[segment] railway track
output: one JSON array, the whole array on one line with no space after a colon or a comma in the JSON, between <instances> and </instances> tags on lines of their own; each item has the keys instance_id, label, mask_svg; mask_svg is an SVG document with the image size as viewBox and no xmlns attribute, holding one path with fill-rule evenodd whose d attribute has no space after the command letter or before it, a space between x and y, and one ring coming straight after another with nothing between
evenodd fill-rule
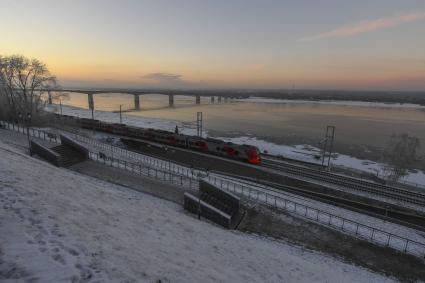
<instances>
[{"instance_id":1,"label":"railway track","mask_svg":"<svg viewBox=\"0 0 425 283\"><path fill-rule=\"evenodd\" d=\"M299 188L265 181L264 184L259 184L252 180L240 179L240 177L235 177L219 174L222 179L233 182L237 182L249 187L278 196L294 198L298 201L309 202L313 200L318 201L372 216L391 221L395 223L399 224L423 231L425 231L425 217L422 215L417 215L412 213L399 211L389 208L376 206L361 202L339 197L333 195L309 191Z\"/></svg>"},{"instance_id":2,"label":"railway track","mask_svg":"<svg viewBox=\"0 0 425 283\"><path fill-rule=\"evenodd\" d=\"M263 158L262 165L264 167L302 177L336 185L353 190L365 192L399 201L401 201L417 205L425 206L425 194L417 192L399 188L384 185L346 176L318 170L306 167L303 167L286 163L271 159Z\"/></svg>"}]
</instances>

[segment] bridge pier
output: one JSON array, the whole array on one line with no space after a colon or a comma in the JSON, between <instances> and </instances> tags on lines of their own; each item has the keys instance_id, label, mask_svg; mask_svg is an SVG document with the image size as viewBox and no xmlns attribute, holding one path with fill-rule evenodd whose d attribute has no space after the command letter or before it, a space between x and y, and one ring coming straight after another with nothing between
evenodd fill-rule
<instances>
[{"instance_id":1,"label":"bridge pier","mask_svg":"<svg viewBox=\"0 0 425 283\"><path fill-rule=\"evenodd\" d=\"M94 108L94 102L93 95L94 94L90 93L88 95L88 101L89 109L93 110Z\"/></svg>"},{"instance_id":2,"label":"bridge pier","mask_svg":"<svg viewBox=\"0 0 425 283\"><path fill-rule=\"evenodd\" d=\"M214 103L215 99L215 97L213 96L211 96L211 103Z\"/></svg>"},{"instance_id":3,"label":"bridge pier","mask_svg":"<svg viewBox=\"0 0 425 283\"><path fill-rule=\"evenodd\" d=\"M198 104L199 106L200 102L200 95L196 95L196 104Z\"/></svg>"},{"instance_id":4,"label":"bridge pier","mask_svg":"<svg viewBox=\"0 0 425 283\"><path fill-rule=\"evenodd\" d=\"M174 107L174 95L173 94L169 94L169 107Z\"/></svg>"},{"instance_id":5,"label":"bridge pier","mask_svg":"<svg viewBox=\"0 0 425 283\"><path fill-rule=\"evenodd\" d=\"M140 99L139 94L134 94L134 106L135 110L140 110Z\"/></svg>"}]
</instances>

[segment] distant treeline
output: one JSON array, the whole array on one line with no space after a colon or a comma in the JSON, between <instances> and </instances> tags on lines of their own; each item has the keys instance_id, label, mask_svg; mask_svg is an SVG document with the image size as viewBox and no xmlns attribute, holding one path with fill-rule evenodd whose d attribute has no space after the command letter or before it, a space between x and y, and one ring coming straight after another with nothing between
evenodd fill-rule
<instances>
[{"instance_id":1,"label":"distant treeline","mask_svg":"<svg viewBox=\"0 0 425 283\"><path fill-rule=\"evenodd\" d=\"M388 103L408 103L425 105L425 92L394 92L350 91L320 91L301 90L297 91L260 91L250 96L258 96L262 97L283 99L298 100L328 100L351 101L381 102Z\"/></svg>"}]
</instances>

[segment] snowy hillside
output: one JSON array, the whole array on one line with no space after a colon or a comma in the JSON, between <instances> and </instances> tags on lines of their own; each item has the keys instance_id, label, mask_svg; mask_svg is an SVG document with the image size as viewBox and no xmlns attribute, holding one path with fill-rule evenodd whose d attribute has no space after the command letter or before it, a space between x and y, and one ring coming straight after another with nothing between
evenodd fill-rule
<instances>
[{"instance_id":1,"label":"snowy hillside","mask_svg":"<svg viewBox=\"0 0 425 283\"><path fill-rule=\"evenodd\" d=\"M36 282L67 282L72 281L115 282L206 282L391 282L386 278L364 269L343 263L329 257L276 241L238 232L231 232L201 221L186 213L178 205L121 187L51 166L41 161L29 157L0 142L0 281L12 282L32 279Z\"/></svg>"}]
</instances>

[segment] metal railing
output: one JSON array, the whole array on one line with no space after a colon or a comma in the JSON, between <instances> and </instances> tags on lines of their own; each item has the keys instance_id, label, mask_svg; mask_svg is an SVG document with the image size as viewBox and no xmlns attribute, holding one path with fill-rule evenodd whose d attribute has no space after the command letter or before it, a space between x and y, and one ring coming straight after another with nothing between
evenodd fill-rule
<instances>
[{"instance_id":1,"label":"metal railing","mask_svg":"<svg viewBox=\"0 0 425 283\"><path fill-rule=\"evenodd\" d=\"M108 156L101 152L96 152L89 149L89 157L90 159L112 167L123 169L128 171L176 185L187 187L193 189L197 189L199 186L199 178L200 178L205 176L196 171L185 168L181 168L181 166L167 166L162 165L166 162L152 158L151 158L135 153L134 154L140 161L144 161L147 163L136 163L110 156ZM29 136L56 143L60 143L60 138L56 135L43 130L24 127L16 124L0 121L1 126L8 130L16 131L23 134L27 134L29 130ZM128 157L130 157L133 153L126 150L113 146L112 149L116 153L120 153ZM92 139L77 135L76 135L73 137L79 137L78 141L85 140L88 142ZM103 148L109 145L94 141L90 141ZM169 168L173 168L175 170L169 170Z\"/></svg>"},{"instance_id":2,"label":"metal railing","mask_svg":"<svg viewBox=\"0 0 425 283\"><path fill-rule=\"evenodd\" d=\"M145 176L176 185L186 187L192 189L199 189L199 180L196 175L190 176L183 175L149 166L140 164L133 163L128 161L110 157L103 156L99 153L89 152L89 158L94 161L101 163L105 165L121 169L140 175Z\"/></svg>"},{"instance_id":3,"label":"metal railing","mask_svg":"<svg viewBox=\"0 0 425 283\"><path fill-rule=\"evenodd\" d=\"M286 211L297 215L309 220L332 228L379 245L389 247L402 252L416 256L416 257L425 258L425 244L372 227L305 205L283 197L274 195L260 190L265 188L256 189L254 184L247 185L239 182L207 175L208 180L215 185L222 188L237 194L249 201L256 201L277 209ZM199 178L206 177L200 175L189 173L190 169L187 169L182 175L171 170L166 170L152 166L127 161L112 157L105 156L98 152L91 151L89 155L90 159L112 167L123 169L134 173L178 185L194 189L199 188ZM29 128L29 134L33 137L43 139L47 141L58 143L59 139L57 136L43 130ZM119 152L127 156L130 154L140 155L137 158L143 158L140 160L152 160L147 157L140 157L144 155L130 152L120 148L94 141L91 141L104 149L111 148L115 153ZM11 123L0 121L0 125L9 130L17 131L27 135L28 128ZM158 165L157 161L147 161L147 163ZM80 141L84 139L91 140L91 139L77 135L80 139Z\"/></svg>"},{"instance_id":4,"label":"metal railing","mask_svg":"<svg viewBox=\"0 0 425 283\"><path fill-rule=\"evenodd\" d=\"M198 175L203 173L198 170L188 168L171 161L167 161L141 154L131 151L109 144L103 143L87 137L74 133L73 132L72 137L78 141L86 144L93 147L97 150L111 157L118 157L122 158L129 159L133 162L147 164L150 166L155 166L161 169L170 171L187 176L190 176L196 173Z\"/></svg>"},{"instance_id":5,"label":"metal railing","mask_svg":"<svg viewBox=\"0 0 425 283\"><path fill-rule=\"evenodd\" d=\"M248 185L233 181L209 175L208 179L211 183L221 188L237 194L249 201L253 201L260 202L270 207L292 213L314 222L321 224L379 245L392 248L396 250L422 258L425 258L425 244L400 236L345 218L302 204L292 200L256 189L254 184Z\"/></svg>"},{"instance_id":6,"label":"metal railing","mask_svg":"<svg viewBox=\"0 0 425 283\"><path fill-rule=\"evenodd\" d=\"M166 170L189 177L195 175L201 177L206 176L206 172L197 168L189 168L174 162L163 160L134 152L109 144L100 142L90 138L86 137L74 132L71 133L63 131L65 133L72 136L76 140L85 144L90 145L89 150L93 152L100 152L111 158L116 157L123 159L130 159L132 162L146 164L152 167L156 167L162 170ZM58 134L54 134L43 130L29 128L30 134L33 137L56 143L60 143L60 139ZM27 135L28 128L17 124L1 121L0 120L0 125L3 125L5 129L16 131Z\"/></svg>"},{"instance_id":7,"label":"metal railing","mask_svg":"<svg viewBox=\"0 0 425 283\"><path fill-rule=\"evenodd\" d=\"M425 185L405 180L389 181L381 177L382 181L388 182L388 186L403 187L403 185L408 186L424 189L425 189ZM347 166L341 165L333 165L333 167L336 167L352 171L357 172L357 174L363 174L366 172L361 170ZM362 176L351 176L351 177L367 182L371 182L377 184L382 184L378 182ZM345 175L347 174L342 174Z\"/></svg>"},{"instance_id":8,"label":"metal railing","mask_svg":"<svg viewBox=\"0 0 425 283\"><path fill-rule=\"evenodd\" d=\"M425 185L412 182L405 180L399 180L394 184L398 185L397 184L407 185L413 187L424 189L425 189Z\"/></svg>"},{"instance_id":9,"label":"metal railing","mask_svg":"<svg viewBox=\"0 0 425 283\"><path fill-rule=\"evenodd\" d=\"M57 135L51 133L46 131L32 128L29 128L23 125L16 124L3 121L0 121L0 125L4 128L8 130L16 131L23 134L28 134L28 130L30 136L33 137L45 140L51 142L56 143L60 143L60 141Z\"/></svg>"}]
</instances>

